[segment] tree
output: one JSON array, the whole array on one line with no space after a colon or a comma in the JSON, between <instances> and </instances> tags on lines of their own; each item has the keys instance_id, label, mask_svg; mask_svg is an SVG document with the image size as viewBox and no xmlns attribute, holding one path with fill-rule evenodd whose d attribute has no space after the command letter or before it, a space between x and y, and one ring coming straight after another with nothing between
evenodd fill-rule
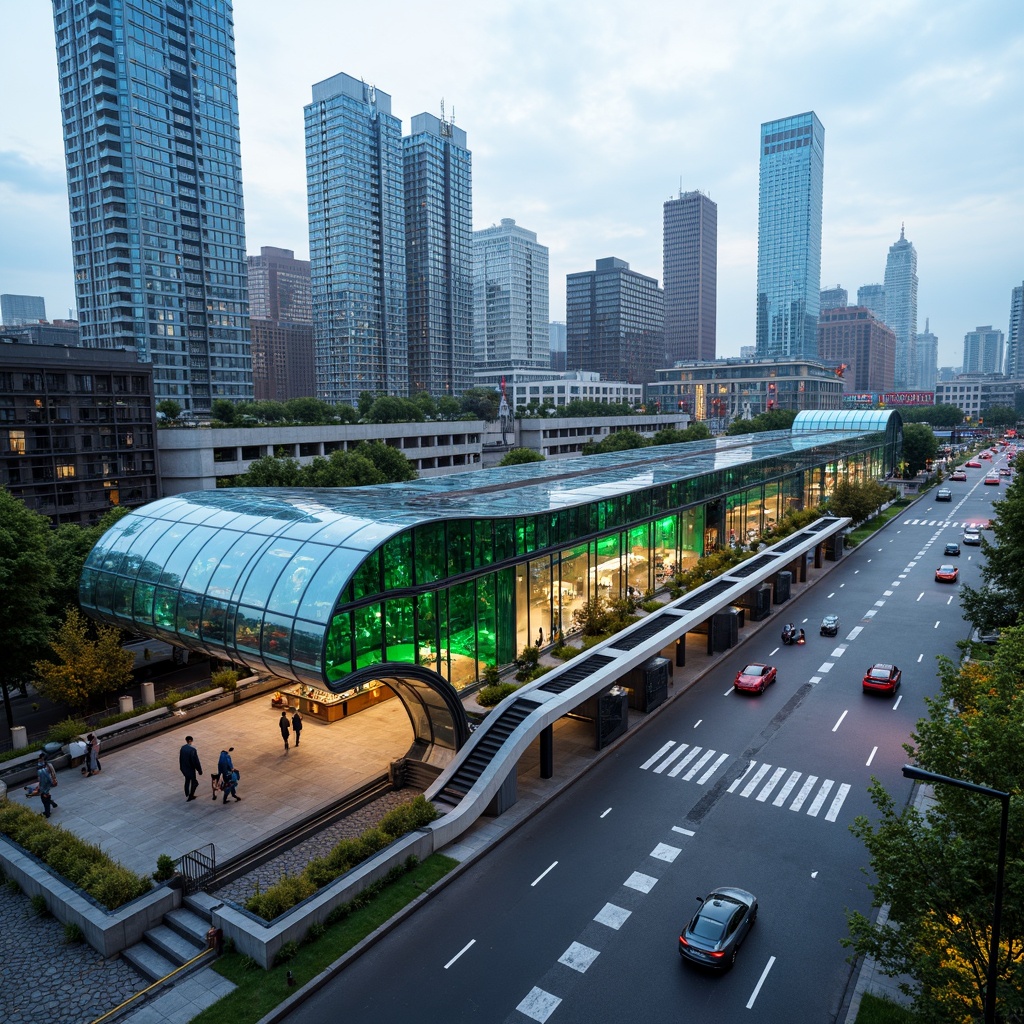
<instances>
[{"instance_id":1,"label":"tree","mask_svg":"<svg viewBox=\"0 0 1024 1024\"><path fill-rule=\"evenodd\" d=\"M779 409L774 409L760 414L749 420L736 419L731 422L726 430L726 435L738 435L779 430L790 430L797 414L795 410Z\"/></svg>"},{"instance_id":2,"label":"tree","mask_svg":"<svg viewBox=\"0 0 1024 1024\"><path fill-rule=\"evenodd\" d=\"M461 413L461 403L455 397L448 395L444 395L438 401L438 411L441 419L449 421L457 418Z\"/></svg>"},{"instance_id":3,"label":"tree","mask_svg":"<svg viewBox=\"0 0 1024 1024\"><path fill-rule=\"evenodd\" d=\"M867 846L875 881L869 884L875 907L890 905L888 921L879 928L860 913L849 914L850 939L846 940L858 953L872 955L888 976L909 975L917 984L903 989L914 998L916 1018L924 1022L966 1022L980 1020L983 1014L1001 806L998 802L950 785L935 785L933 807L924 814L913 807L901 808L876 780L870 790L879 820L858 817L851 829ZM926 699L927 712L905 749L919 766L928 771L1018 794L1022 783L1021 752L1024 746L1024 628L1013 628L1001 637L992 662L968 662L961 666L940 658L941 691L935 699ZM1003 1021L1019 1020L1024 1010L1024 975L1020 968L1024 949L1024 821L1018 796L1011 801L998 978L999 1015Z\"/></svg>"},{"instance_id":4,"label":"tree","mask_svg":"<svg viewBox=\"0 0 1024 1024\"><path fill-rule=\"evenodd\" d=\"M546 458L540 453L528 448L512 448L501 460L498 465L502 467L546 461Z\"/></svg>"},{"instance_id":5,"label":"tree","mask_svg":"<svg viewBox=\"0 0 1024 1024\"><path fill-rule=\"evenodd\" d=\"M905 424L910 423L927 423L934 427L956 427L963 423L964 415L961 409L955 405L945 404L940 404L933 406L902 407L898 410Z\"/></svg>"},{"instance_id":6,"label":"tree","mask_svg":"<svg viewBox=\"0 0 1024 1024\"><path fill-rule=\"evenodd\" d=\"M628 450L650 446L652 442L646 437L633 430L621 430L608 434L598 442L589 442L582 447L582 454L586 456L598 454Z\"/></svg>"},{"instance_id":7,"label":"tree","mask_svg":"<svg viewBox=\"0 0 1024 1024\"><path fill-rule=\"evenodd\" d=\"M416 479L417 473L411 462L397 449L381 441L360 442L354 450L356 454L367 459L382 475L385 482L400 482Z\"/></svg>"},{"instance_id":8,"label":"tree","mask_svg":"<svg viewBox=\"0 0 1024 1024\"><path fill-rule=\"evenodd\" d=\"M675 444L709 439L713 436L706 423L701 421L693 423L685 429L667 428L658 431L652 439L654 445Z\"/></svg>"},{"instance_id":9,"label":"tree","mask_svg":"<svg viewBox=\"0 0 1024 1024\"><path fill-rule=\"evenodd\" d=\"M417 393L413 396L412 401L416 404L425 420L433 420L437 418L438 414L438 406L436 402L429 392L422 391Z\"/></svg>"},{"instance_id":10,"label":"tree","mask_svg":"<svg viewBox=\"0 0 1024 1024\"><path fill-rule=\"evenodd\" d=\"M365 416L369 422L382 423L421 422L425 419L421 406L417 402L404 398L388 396L381 396L375 400Z\"/></svg>"},{"instance_id":11,"label":"tree","mask_svg":"<svg viewBox=\"0 0 1024 1024\"><path fill-rule=\"evenodd\" d=\"M330 424L336 421L336 413L334 408L322 400L312 397L300 397L290 399L284 402L285 416L290 421L303 424L314 425Z\"/></svg>"},{"instance_id":12,"label":"tree","mask_svg":"<svg viewBox=\"0 0 1024 1024\"><path fill-rule=\"evenodd\" d=\"M235 425L238 409L236 403L228 399L221 398L213 401L211 408L211 415L213 419L225 425Z\"/></svg>"},{"instance_id":13,"label":"tree","mask_svg":"<svg viewBox=\"0 0 1024 1024\"><path fill-rule=\"evenodd\" d=\"M878 512L882 505L896 498L898 493L895 488L883 485L874 480L854 481L842 480L836 486L828 501L828 511L837 516L848 517L855 523L862 523Z\"/></svg>"},{"instance_id":14,"label":"tree","mask_svg":"<svg viewBox=\"0 0 1024 1024\"><path fill-rule=\"evenodd\" d=\"M933 430L927 424L911 424L904 425L903 436L903 460L905 464L904 478L908 479L913 477L924 468L929 461L935 458L938 453L939 444Z\"/></svg>"},{"instance_id":15,"label":"tree","mask_svg":"<svg viewBox=\"0 0 1024 1024\"><path fill-rule=\"evenodd\" d=\"M492 423L497 417L501 394L492 388L480 387L473 387L463 393L460 399L460 404L462 415Z\"/></svg>"},{"instance_id":16,"label":"tree","mask_svg":"<svg viewBox=\"0 0 1024 1024\"><path fill-rule=\"evenodd\" d=\"M1006 405L989 407L983 411L982 416L986 426L995 427L1011 427L1015 426L1018 420L1018 416L1014 408Z\"/></svg>"},{"instance_id":17,"label":"tree","mask_svg":"<svg viewBox=\"0 0 1024 1024\"><path fill-rule=\"evenodd\" d=\"M165 399L156 404L156 412L164 417L167 421L172 422L176 421L182 413L182 407L180 403L172 399Z\"/></svg>"},{"instance_id":18,"label":"tree","mask_svg":"<svg viewBox=\"0 0 1024 1024\"><path fill-rule=\"evenodd\" d=\"M88 621L77 608L70 608L50 644L59 661L40 660L35 663L35 683L38 690L51 701L68 704L73 709L83 709L95 696L122 688L131 682L135 655L122 649L119 629L112 626L96 625L94 640L88 636Z\"/></svg>"},{"instance_id":19,"label":"tree","mask_svg":"<svg viewBox=\"0 0 1024 1024\"><path fill-rule=\"evenodd\" d=\"M355 451L338 450L331 453L329 457L316 457L311 464L300 469L299 486L310 487L327 487L336 488L371 485L386 482L384 475L369 459Z\"/></svg>"},{"instance_id":20,"label":"tree","mask_svg":"<svg viewBox=\"0 0 1024 1024\"><path fill-rule=\"evenodd\" d=\"M265 487L298 486L300 482L300 466L296 459L288 458L280 458L276 456L265 456L252 462L247 472L235 478L233 486L242 487Z\"/></svg>"},{"instance_id":21,"label":"tree","mask_svg":"<svg viewBox=\"0 0 1024 1024\"><path fill-rule=\"evenodd\" d=\"M49 555L49 522L47 518L29 509L5 489L0 488L0 649L4 653L0 677L8 726L14 725L8 690L10 684L22 681L29 675L33 664L46 650L51 627L50 610L54 572Z\"/></svg>"},{"instance_id":22,"label":"tree","mask_svg":"<svg viewBox=\"0 0 1024 1024\"><path fill-rule=\"evenodd\" d=\"M251 403L250 412L260 423L277 423L286 421L288 417L285 405L281 402L270 400L264 400Z\"/></svg>"},{"instance_id":23,"label":"tree","mask_svg":"<svg viewBox=\"0 0 1024 1024\"><path fill-rule=\"evenodd\" d=\"M62 617L68 608L78 607L79 582L85 562L92 548L108 529L131 511L127 507L117 506L107 511L96 526L82 528L76 524L63 524L47 531L48 556L54 572L50 594L49 611L52 616Z\"/></svg>"}]
</instances>

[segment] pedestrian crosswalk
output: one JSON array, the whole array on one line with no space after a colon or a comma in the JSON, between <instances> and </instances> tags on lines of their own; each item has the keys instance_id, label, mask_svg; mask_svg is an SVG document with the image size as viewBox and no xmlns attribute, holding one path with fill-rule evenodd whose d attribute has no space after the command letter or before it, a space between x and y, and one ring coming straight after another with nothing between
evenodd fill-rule
<instances>
[{"instance_id":1,"label":"pedestrian crosswalk","mask_svg":"<svg viewBox=\"0 0 1024 1024\"><path fill-rule=\"evenodd\" d=\"M762 803L770 801L772 806L817 817L827 807L823 816L826 821L835 822L851 787L847 784L750 759L742 774L729 785L727 792ZM643 770L702 785L710 781L730 758L729 754L696 745L668 741L639 767Z\"/></svg>"},{"instance_id":2,"label":"pedestrian crosswalk","mask_svg":"<svg viewBox=\"0 0 1024 1024\"><path fill-rule=\"evenodd\" d=\"M988 520L981 520L975 519L971 520L951 519L907 519L901 523L905 526L915 526L934 527L952 529L965 529L971 526L980 527L987 526Z\"/></svg>"}]
</instances>

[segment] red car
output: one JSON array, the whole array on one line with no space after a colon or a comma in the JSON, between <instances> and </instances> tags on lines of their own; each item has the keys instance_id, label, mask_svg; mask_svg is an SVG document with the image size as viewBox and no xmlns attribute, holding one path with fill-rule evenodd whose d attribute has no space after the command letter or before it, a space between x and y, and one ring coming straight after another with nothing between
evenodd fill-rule
<instances>
[{"instance_id":1,"label":"red car","mask_svg":"<svg viewBox=\"0 0 1024 1024\"><path fill-rule=\"evenodd\" d=\"M776 678L776 668L765 664L753 663L747 665L738 672L734 684L735 689L750 692L763 693L767 686L775 682Z\"/></svg>"},{"instance_id":2,"label":"red car","mask_svg":"<svg viewBox=\"0 0 1024 1024\"><path fill-rule=\"evenodd\" d=\"M1000 475L991 473L986 476L984 481L985 485L992 485L999 486L1001 481Z\"/></svg>"},{"instance_id":3,"label":"red car","mask_svg":"<svg viewBox=\"0 0 1024 1024\"><path fill-rule=\"evenodd\" d=\"M956 583L958 580L958 568L951 564L944 564L935 570L935 581L942 582Z\"/></svg>"},{"instance_id":4,"label":"red car","mask_svg":"<svg viewBox=\"0 0 1024 1024\"><path fill-rule=\"evenodd\" d=\"M957 470L950 474L950 481L966 481L968 478L966 472L962 470Z\"/></svg>"},{"instance_id":5,"label":"red car","mask_svg":"<svg viewBox=\"0 0 1024 1024\"><path fill-rule=\"evenodd\" d=\"M901 682L902 671L896 666L891 664L878 663L870 667L865 674L862 684L863 692L876 692L889 695L893 695Z\"/></svg>"},{"instance_id":6,"label":"red car","mask_svg":"<svg viewBox=\"0 0 1024 1024\"><path fill-rule=\"evenodd\" d=\"M988 451L980 453L979 458L985 460L991 460L992 454Z\"/></svg>"},{"instance_id":7,"label":"red car","mask_svg":"<svg viewBox=\"0 0 1024 1024\"><path fill-rule=\"evenodd\" d=\"M968 468L981 468L981 463L978 461L973 459L966 462L965 465Z\"/></svg>"}]
</instances>

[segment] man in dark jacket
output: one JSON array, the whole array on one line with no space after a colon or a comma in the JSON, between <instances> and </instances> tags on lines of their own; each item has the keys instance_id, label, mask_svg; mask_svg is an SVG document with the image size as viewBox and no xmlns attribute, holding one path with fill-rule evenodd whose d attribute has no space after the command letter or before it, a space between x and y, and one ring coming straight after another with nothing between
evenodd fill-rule
<instances>
[{"instance_id":1,"label":"man in dark jacket","mask_svg":"<svg viewBox=\"0 0 1024 1024\"><path fill-rule=\"evenodd\" d=\"M287 753L289 746L290 725L286 710L282 711L279 721L279 727L284 743L284 748Z\"/></svg>"},{"instance_id":2,"label":"man in dark jacket","mask_svg":"<svg viewBox=\"0 0 1024 1024\"><path fill-rule=\"evenodd\" d=\"M198 753L193 745L193 737L187 735L185 744L179 750L179 766L184 779L184 791L187 802L195 799L195 793L198 786L198 775L203 774Z\"/></svg>"}]
</instances>

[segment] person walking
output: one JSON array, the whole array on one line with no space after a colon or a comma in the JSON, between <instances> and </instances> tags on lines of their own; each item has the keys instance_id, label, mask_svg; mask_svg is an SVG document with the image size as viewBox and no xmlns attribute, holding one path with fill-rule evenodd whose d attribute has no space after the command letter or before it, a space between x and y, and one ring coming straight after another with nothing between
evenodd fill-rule
<instances>
[{"instance_id":1,"label":"person walking","mask_svg":"<svg viewBox=\"0 0 1024 1024\"><path fill-rule=\"evenodd\" d=\"M284 743L284 748L287 753L289 747L289 741L290 727L288 717L286 711L282 711L279 721L279 726Z\"/></svg>"},{"instance_id":2,"label":"person walking","mask_svg":"<svg viewBox=\"0 0 1024 1024\"><path fill-rule=\"evenodd\" d=\"M41 799L44 818L50 818L52 809L56 809L58 806L51 796L51 788L54 784L54 775L44 753L40 753L37 763L37 777L38 781L37 792Z\"/></svg>"},{"instance_id":3,"label":"person walking","mask_svg":"<svg viewBox=\"0 0 1024 1024\"><path fill-rule=\"evenodd\" d=\"M303 726L303 720L299 711L297 709L292 717L291 721L292 729L294 733L294 744L296 748L300 745L300 737Z\"/></svg>"},{"instance_id":4,"label":"person walking","mask_svg":"<svg viewBox=\"0 0 1024 1024\"><path fill-rule=\"evenodd\" d=\"M227 793L229 782L234 772L234 768L231 754L235 748L230 747L225 750L222 750L219 757L217 774L214 776L213 791L213 799L216 800L217 796L217 784L219 781L221 790L225 792L224 802L226 803Z\"/></svg>"},{"instance_id":5,"label":"person walking","mask_svg":"<svg viewBox=\"0 0 1024 1024\"><path fill-rule=\"evenodd\" d=\"M195 799L195 793L198 786L198 775L203 774L197 750L193 746L193 736L186 736L185 744L179 750L179 766L184 779L184 791L187 802Z\"/></svg>"},{"instance_id":6,"label":"person walking","mask_svg":"<svg viewBox=\"0 0 1024 1024\"><path fill-rule=\"evenodd\" d=\"M94 733L89 733L86 740L87 746L85 758L85 764L82 769L82 773L88 777L100 772L101 768L99 758L99 752L100 744Z\"/></svg>"}]
</instances>

